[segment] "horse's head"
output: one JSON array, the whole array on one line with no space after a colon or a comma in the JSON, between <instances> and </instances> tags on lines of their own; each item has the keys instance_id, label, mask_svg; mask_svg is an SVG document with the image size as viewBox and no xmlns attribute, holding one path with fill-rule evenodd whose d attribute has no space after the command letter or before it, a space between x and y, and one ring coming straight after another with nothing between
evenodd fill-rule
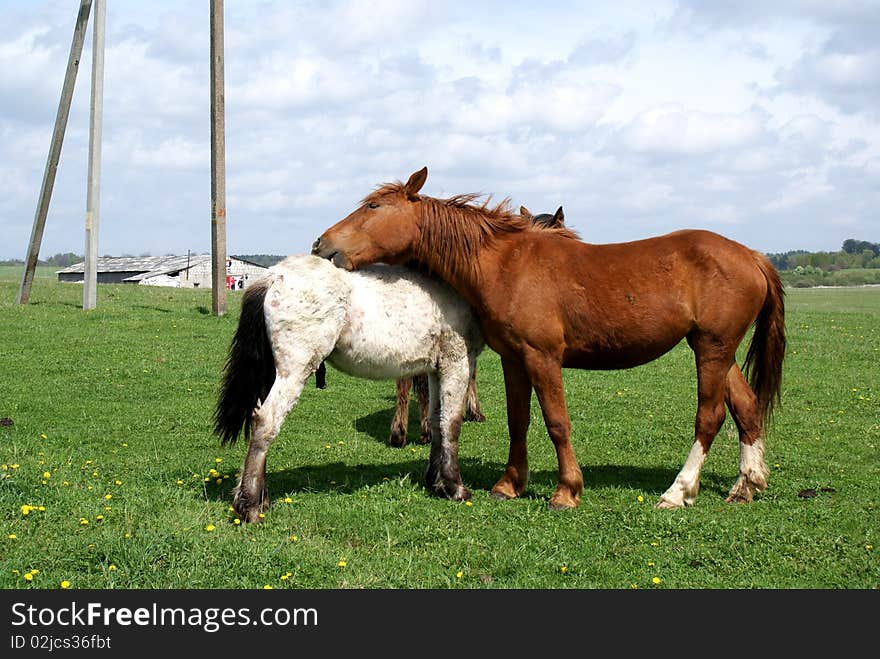
<instances>
[{"instance_id":1,"label":"horse's head","mask_svg":"<svg viewBox=\"0 0 880 659\"><path fill-rule=\"evenodd\" d=\"M413 248L419 237L418 215L419 193L427 177L427 166L411 175L406 184L393 184L383 186L365 198L358 208L326 231L313 243L311 253L333 261L336 266L353 271L365 264L380 262L398 264L410 260Z\"/></svg>"},{"instance_id":2,"label":"horse's head","mask_svg":"<svg viewBox=\"0 0 880 659\"><path fill-rule=\"evenodd\" d=\"M561 205L554 214L544 213L537 215L532 215L530 211L522 205L520 208L520 214L523 219L530 221L536 224L541 224L549 228L560 228L565 226L563 208Z\"/></svg>"}]
</instances>

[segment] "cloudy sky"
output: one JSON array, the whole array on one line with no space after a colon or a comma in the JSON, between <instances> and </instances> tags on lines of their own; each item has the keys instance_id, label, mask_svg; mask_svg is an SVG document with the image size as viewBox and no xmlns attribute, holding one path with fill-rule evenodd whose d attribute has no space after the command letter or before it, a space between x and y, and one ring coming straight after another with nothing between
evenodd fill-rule
<instances>
[{"instance_id":1,"label":"cloudy sky","mask_svg":"<svg viewBox=\"0 0 880 659\"><path fill-rule=\"evenodd\" d=\"M845 239L880 240L880 0L719 0L580 2L370 0L323 2L226 0L227 203L229 253L304 253L319 233L352 210L378 183L405 178L426 164L430 171L423 193L438 197L476 191L542 212L564 205L567 222L591 243L627 241L687 227L709 228L763 251L838 250ZM210 251L209 2L108 0L100 254L160 254ZM25 257L77 12L75 1L0 0L0 259ZM83 250L86 185L91 35L89 31L40 256Z\"/></svg>"}]
</instances>

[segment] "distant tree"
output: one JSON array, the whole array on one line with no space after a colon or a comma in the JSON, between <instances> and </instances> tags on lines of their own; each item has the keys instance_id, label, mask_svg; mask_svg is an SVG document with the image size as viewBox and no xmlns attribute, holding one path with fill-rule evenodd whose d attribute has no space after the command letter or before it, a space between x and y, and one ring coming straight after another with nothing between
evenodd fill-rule
<instances>
[{"instance_id":1,"label":"distant tree","mask_svg":"<svg viewBox=\"0 0 880 659\"><path fill-rule=\"evenodd\" d=\"M865 241L856 240L851 238L844 241L841 250L849 254L861 255L864 251L869 250L876 256L880 255L880 243L873 243Z\"/></svg>"}]
</instances>

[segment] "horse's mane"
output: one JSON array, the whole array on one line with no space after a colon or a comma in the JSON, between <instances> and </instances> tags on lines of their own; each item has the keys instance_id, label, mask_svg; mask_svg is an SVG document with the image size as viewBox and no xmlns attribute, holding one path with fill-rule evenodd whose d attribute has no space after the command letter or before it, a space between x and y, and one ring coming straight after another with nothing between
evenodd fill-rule
<instances>
[{"instance_id":1,"label":"horse's mane","mask_svg":"<svg viewBox=\"0 0 880 659\"><path fill-rule=\"evenodd\" d=\"M575 232L565 227L550 227L524 219L510 208L510 199L506 198L496 205L491 205L491 197L478 193L465 193L442 199L419 195L421 218L421 238L413 248L414 259L423 263L442 262L456 274L471 272L476 268L478 252L482 247L503 235L520 232L551 233L573 239L580 239ZM397 181L381 185L361 202L379 201L384 196L403 193L404 183Z\"/></svg>"}]
</instances>

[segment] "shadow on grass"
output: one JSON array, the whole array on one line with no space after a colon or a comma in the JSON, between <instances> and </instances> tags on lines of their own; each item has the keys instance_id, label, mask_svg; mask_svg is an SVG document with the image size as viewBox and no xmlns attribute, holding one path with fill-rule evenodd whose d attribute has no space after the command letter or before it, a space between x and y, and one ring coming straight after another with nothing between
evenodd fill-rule
<instances>
[{"instance_id":1,"label":"shadow on grass","mask_svg":"<svg viewBox=\"0 0 880 659\"><path fill-rule=\"evenodd\" d=\"M400 461L391 460L387 463L354 465L336 461L319 465L307 465L268 472L265 481L272 498L282 493L317 492L355 493L366 487L379 485L384 482L406 478L415 485L422 486L428 459ZM674 480L678 470L660 467L656 468L636 467L625 465L583 465L585 497L593 490L628 488L641 491L658 498ZM498 462L488 462L467 457L459 462L463 481L473 491L489 491L503 472L505 466ZM529 488L522 498L531 499L543 499L547 497L535 491L552 491L556 485L558 473L554 470L531 471ZM731 475L730 484L711 474L704 474L701 490L711 496L725 496L736 474ZM234 482L224 481L223 485L207 485L208 495L231 500Z\"/></svg>"}]
</instances>

